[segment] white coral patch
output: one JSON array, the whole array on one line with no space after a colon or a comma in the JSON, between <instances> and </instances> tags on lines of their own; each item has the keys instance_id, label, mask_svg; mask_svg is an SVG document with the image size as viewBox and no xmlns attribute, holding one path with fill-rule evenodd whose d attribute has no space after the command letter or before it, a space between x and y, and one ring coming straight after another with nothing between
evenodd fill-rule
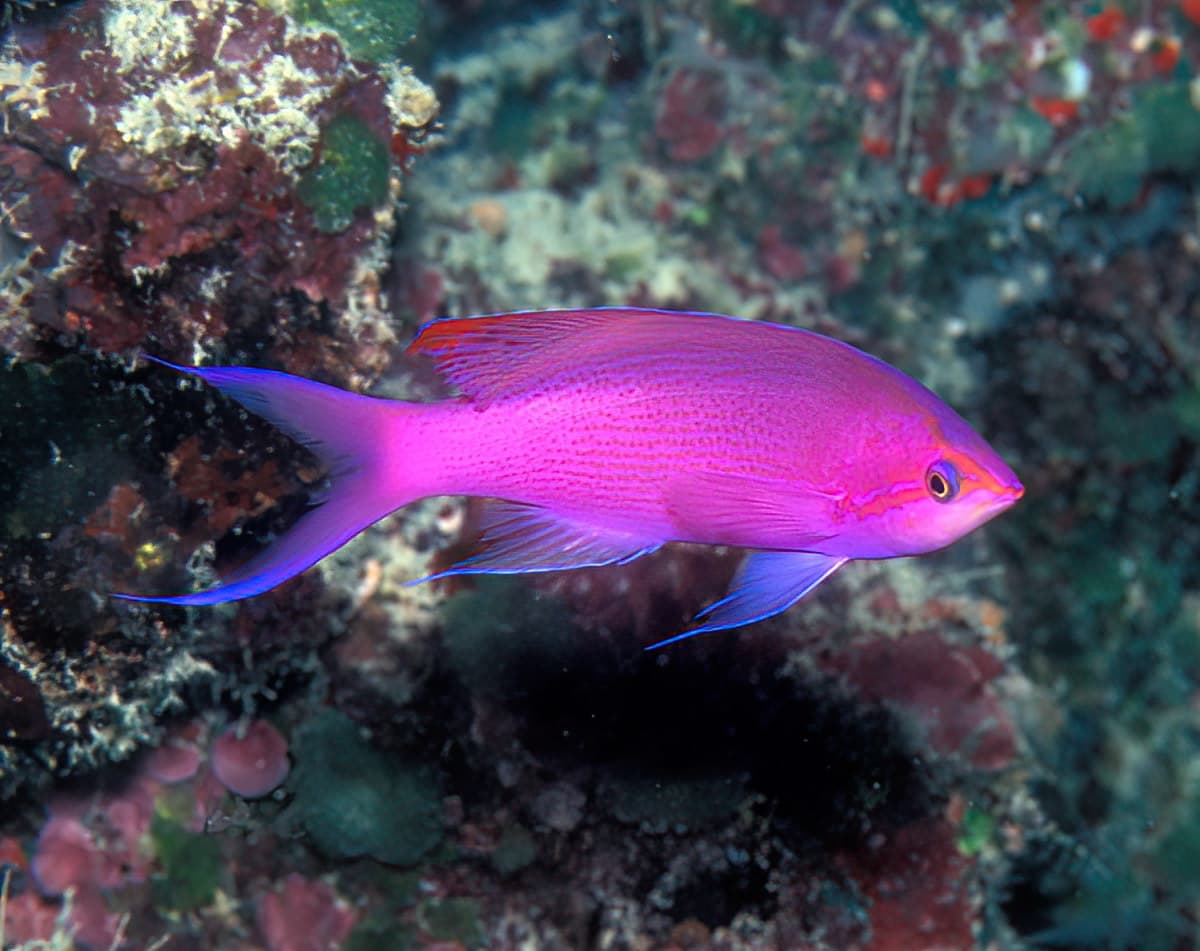
<instances>
[{"instance_id":1,"label":"white coral patch","mask_svg":"<svg viewBox=\"0 0 1200 951\"><path fill-rule=\"evenodd\" d=\"M104 21L105 32L110 48L119 61L118 72L125 73L143 65L157 73L169 73L179 68L192 52L194 25L186 16L173 12L171 0L112 0L105 12Z\"/></svg>"},{"instance_id":2,"label":"white coral patch","mask_svg":"<svg viewBox=\"0 0 1200 951\"><path fill-rule=\"evenodd\" d=\"M244 136L262 146L290 174L309 163L320 130L313 117L322 101L330 94L331 82L311 70L301 68L289 54L279 53L263 61L257 69L230 78L210 71L193 78L162 81L152 91L131 97L122 109L116 126L124 139L150 155L176 150L190 142L235 146Z\"/></svg>"},{"instance_id":3,"label":"white coral patch","mask_svg":"<svg viewBox=\"0 0 1200 951\"><path fill-rule=\"evenodd\" d=\"M431 123L437 113L439 106L435 93L429 85L416 78L409 67L394 67L389 78L388 89L385 101L394 126L401 128L420 129Z\"/></svg>"}]
</instances>

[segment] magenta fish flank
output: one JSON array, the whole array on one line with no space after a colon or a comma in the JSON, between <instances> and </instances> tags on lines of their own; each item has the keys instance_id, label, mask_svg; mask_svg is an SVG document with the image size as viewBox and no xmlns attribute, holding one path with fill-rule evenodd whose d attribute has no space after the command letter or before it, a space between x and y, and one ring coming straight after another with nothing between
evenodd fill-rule
<instances>
[{"instance_id":1,"label":"magenta fish flank","mask_svg":"<svg viewBox=\"0 0 1200 951\"><path fill-rule=\"evenodd\" d=\"M745 625L784 611L851 559L879 559L924 553L948 545L1018 501L1024 489L1012 471L968 424L928 389L885 363L834 339L791 327L708 314L625 308L599 308L442 319L423 326L408 351L429 356L460 396L429 404L364 397L280 372L238 367L174 368L207 382L313 449L329 468L333 488L288 533L213 589L178 596L120 598L186 605L214 604L258 595L301 573L391 511L429 495L485 497L483 552L441 573L526 573L625 563L675 541L750 549L726 597L703 611L692 628L655 646L700 633Z\"/></svg>"}]
</instances>

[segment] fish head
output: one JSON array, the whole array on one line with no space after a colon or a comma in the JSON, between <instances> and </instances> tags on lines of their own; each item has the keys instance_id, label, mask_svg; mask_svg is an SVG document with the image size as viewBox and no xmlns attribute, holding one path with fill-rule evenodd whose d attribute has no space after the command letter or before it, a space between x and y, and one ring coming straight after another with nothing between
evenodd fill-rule
<instances>
[{"instance_id":1,"label":"fish head","mask_svg":"<svg viewBox=\"0 0 1200 951\"><path fill-rule=\"evenodd\" d=\"M945 547L994 518L1017 502L1024 495L1024 487L1014 472L987 442L966 423L947 409L934 426L923 427L930 438L919 439L900 457L904 471L895 482L896 490L890 494L891 506L885 506L883 528L897 554L919 554Z\"/></svg>"},{"instance_id":2,"label":"fish head","mask_svg":"<svg viewBox=\"0 0 1200 951\"><path fill-rule=\"evenodd\" d=\"M884 463L872 462L869 475L860 482L860 492L848 494L845 504L850 514L843 537L847 556L873 558L920 554L945 547L1002 513L1021 498L1025 489L1015 473L979 434L938 399L928 393L929 401L891 431Z\"/></svg>"}]
</instances>

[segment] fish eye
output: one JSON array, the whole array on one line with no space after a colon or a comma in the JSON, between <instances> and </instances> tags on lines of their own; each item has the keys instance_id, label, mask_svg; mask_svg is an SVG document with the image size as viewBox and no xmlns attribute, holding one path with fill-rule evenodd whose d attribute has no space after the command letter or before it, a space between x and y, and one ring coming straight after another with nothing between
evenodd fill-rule
<instances>
[{"instance_id":1,"label":"fish eye","mask_svg":"<svg viewBox=\"0 0 1200 951\"><path fill-rule=\"evenodd\" d=\"M925 482L927 490L936 501L947 502L951 500L959 493L959 478L958 473L954 466L945 460L941 460L931 465L926 473Z\"/></svg>"}]
</instances>

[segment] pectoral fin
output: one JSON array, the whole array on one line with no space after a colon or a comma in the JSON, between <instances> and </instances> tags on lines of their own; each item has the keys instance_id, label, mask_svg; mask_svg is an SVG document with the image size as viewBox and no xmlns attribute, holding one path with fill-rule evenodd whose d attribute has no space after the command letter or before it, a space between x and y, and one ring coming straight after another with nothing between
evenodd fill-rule
<instances>
[{"instance_id":1,"label":"pectoral fin","mask_svg":"<svg viewBox=\"0 0 1200 951\"><path fill-rule=\"evenodd\" d=\"M703 633L742 626L768 618L785 610L809 593L846 562L846 558L801 551L760 551L749 554L733 580L729 594L700 613L697 617L701 624L675 636L651 645L645 649L654 649Z\"/></svg>"},{"instance_id":2,"label":"pectoral fin","mask_svg":"<svg viewBox=\"0 0 1200 951\"><path fill-rule=\"evenodd\" d=\"M682 539L716 539L731 546L787 549L783 554L793 554L795 549L816 547L831 535L832 513L838 497L834 493L793 480L785 486L776 481L724 471L684 473L672 480L666 490L667 501Z\"/></svg>"}]
</instances>

